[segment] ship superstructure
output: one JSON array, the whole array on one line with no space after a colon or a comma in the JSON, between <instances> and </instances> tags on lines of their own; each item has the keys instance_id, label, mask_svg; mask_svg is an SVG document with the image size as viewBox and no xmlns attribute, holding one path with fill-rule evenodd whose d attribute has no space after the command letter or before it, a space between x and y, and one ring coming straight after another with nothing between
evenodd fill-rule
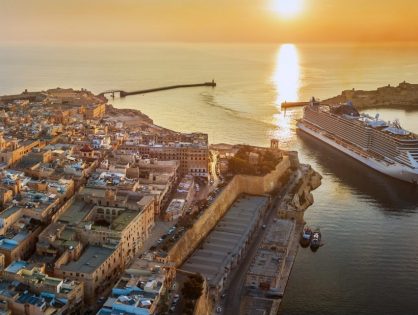
<instances>
[{"instance_id":1,"label":"ship superstructure","mask_svg":"<svg viewBox=\"0 0 418 315\"><path fill-rule=\"evenodd\" d=\"M418 183L418 136L402 128L398 121L388 122L380 119L378 114L374 117L364 114L360 114L351 103L336 105L324 105L313 99L304 109L303 118L298 121L298 128L325 142L374 169L390 176L413 183Z\"/></svg>"}]
</instances>

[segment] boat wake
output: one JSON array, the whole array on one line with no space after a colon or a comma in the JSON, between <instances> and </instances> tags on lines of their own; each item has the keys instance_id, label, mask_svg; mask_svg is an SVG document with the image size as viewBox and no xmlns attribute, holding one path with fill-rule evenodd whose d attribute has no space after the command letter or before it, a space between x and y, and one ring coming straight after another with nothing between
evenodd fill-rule
<instances>
[{"instance_id":1,"label":"boat wake","mask_svg":"<svg viewBox=\"0 0 418 315\"><path fill-rule=\"evenodd\" d=\"M207 93L203 92L200 94L204 103L211 107L216 108L222 110L232 117L236 119L245 120L249 121L266 126L269 128L277 128L277 124L267 122L263 120L257 119L253 117L250 117L251 113L236 110L220 104L215 100L214 95Z\"/></svg>"}]
</instances>

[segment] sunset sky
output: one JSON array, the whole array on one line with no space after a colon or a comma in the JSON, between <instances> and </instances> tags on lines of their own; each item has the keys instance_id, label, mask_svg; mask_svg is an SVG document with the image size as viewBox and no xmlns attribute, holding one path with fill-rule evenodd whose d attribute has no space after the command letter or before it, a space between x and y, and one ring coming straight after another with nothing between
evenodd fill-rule
<instances>
[{"instance_id":1,"label":"sunset sky","mask_svg":"<svg viewBox=\"0 0 418 315\"><path fill-rule=\"evenodd\" d=\"M412 0L87 0L0 0L1 17L0 22L0 41L124 41L134 41L247 42L303 42L370 41L376 42L389 41L418 41L418 0ZM297 2L294 12L286 13L289 5L284 2Z\"/></svg>"}]
</instances>

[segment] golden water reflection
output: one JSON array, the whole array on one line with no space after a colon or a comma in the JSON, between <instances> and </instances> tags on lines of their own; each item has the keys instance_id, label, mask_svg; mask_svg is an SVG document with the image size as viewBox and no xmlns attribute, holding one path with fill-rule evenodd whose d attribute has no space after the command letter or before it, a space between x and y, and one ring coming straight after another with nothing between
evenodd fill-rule
<instances>
[{"instance_id":1,"label":"golden water reflection","mask_svg":"<svg viewBox=\"0 0 418 315\"><path fill-rule=\"evenodd\" d=\"M299 96L300 83L300 79L301 73L299 61L299 56L297 48L294 44L284 44L279 47L276 59L276 65L272 80L275 86L277 95L276 104L279 107L283 101L297 101Z\"/></svg>"},{"instance_id":2,"label":"golden water reflection","mask_svg":"<svg viewBox=\"0 0 418 315\"><path fill-rule=\"evenodd\" d=\"M301 82L301 71L299 61L299 56L297 48L294 44L282 44L279 48L277 53L275 69L272 78L272 80L276 90L276 106L280 111L282 102L289 101L298 101ZM293 109L286 111L282 111L274 115L274 123L279 127L274 132L272 136L279 139L282 148L284 148L289 146L293 138L295 126L295 118L296 111Z\"/></svg>"}]
</instances>

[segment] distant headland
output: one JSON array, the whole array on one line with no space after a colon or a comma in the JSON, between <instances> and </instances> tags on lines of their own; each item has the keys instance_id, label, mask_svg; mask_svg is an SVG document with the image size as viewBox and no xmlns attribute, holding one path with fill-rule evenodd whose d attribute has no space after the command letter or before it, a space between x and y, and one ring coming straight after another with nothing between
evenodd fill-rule
<instances>
[{"instance_id":1,"label":"distant headland","mask_svg":"<svg viewBox=\"0 0 418 315\"><path fill-rule=\"evenodd\" d=\"M355 107L359 109L382 107L396 107L411 108L413 107L418 109L418 84L412 84L404 81L397 86L388 85L383 87L380 87L375 90L368 91L351 89L342 91L341 95L336 96L322 101L322 103L330 104L343 103L348 101L352 101Z\"/></svg>"}]
</instances>

